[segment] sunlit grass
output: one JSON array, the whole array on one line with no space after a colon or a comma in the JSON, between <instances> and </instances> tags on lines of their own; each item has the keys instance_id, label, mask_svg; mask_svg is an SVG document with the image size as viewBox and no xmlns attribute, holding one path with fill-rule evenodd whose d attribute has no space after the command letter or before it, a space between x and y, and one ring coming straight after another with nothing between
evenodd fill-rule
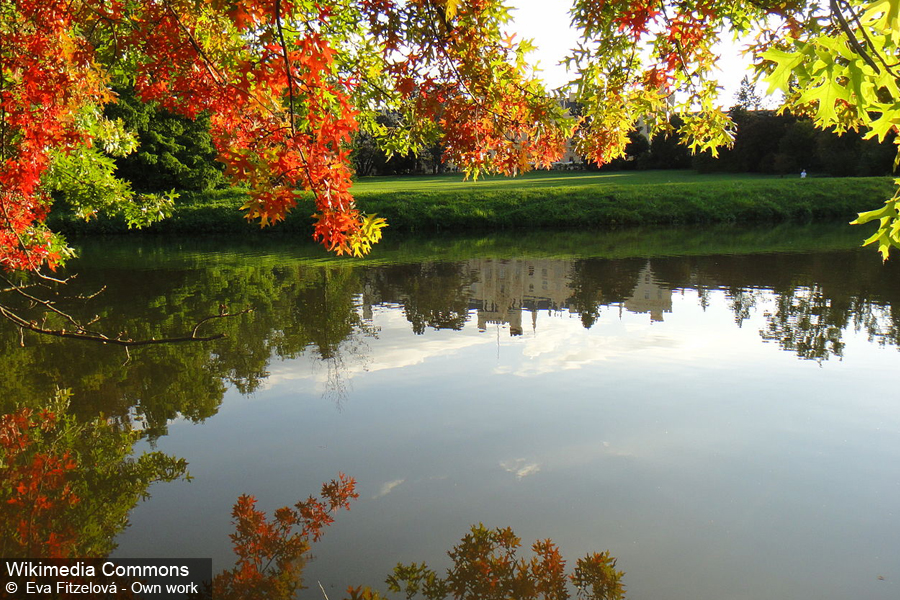
<instances>
[{"instance_id":1,"label":"sunlit grass","mask_svg":"<svg viewBox=\"0 0 900 600\"><path fill-rule=\"evenodd\" d=\"M778 177L752 174L700 174L686 170L660 170L654 171L609 172L559 171L533 171L516 177L494 176L482 177L476 180L465 180L463 173L453 173L431 176L364 177L359 179L352 188L353 193L360 195L389 192L433 192L535 189L549 187L581 188L615 186L757 180Z\"/></svg>"},{"instance_id":2,"label":"sunlit grass","mask_svg":"<svg viewBox=\"0 0 900 600\"><path fill-rule=\"evenodd\" d=\"M745 174L701 174L675 171L600 172L533 172L517 178L491 177L466 182L461 174L407 177L364 178L352 188L362 213L376 213L389 221L389 232L480 231L518 230L539 228L604 229L635 226L727 223L828 221L847 224L859 212L879 207L893 194L892 178L811 178L764 176ZM172 217L150 228L152 232L191 233L226 233L259 231L259 223L248 223L239 207L246 201L246 190L233 189L183 194ZM51 214L51 227L70 233L127 233L125 223L102 217L86 223L63 211ZM284 221L264 231L296 232L309 236L313 206L308 193Z\"/></svg>"}]
</instances>

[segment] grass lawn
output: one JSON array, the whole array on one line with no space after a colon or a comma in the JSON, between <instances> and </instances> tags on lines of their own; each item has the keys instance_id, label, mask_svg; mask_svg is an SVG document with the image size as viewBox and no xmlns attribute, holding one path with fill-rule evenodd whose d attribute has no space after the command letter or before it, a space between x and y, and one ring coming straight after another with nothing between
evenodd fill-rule
<instances>
[{"instance_id":1,"label":"grass lawn","mask_svg":"<svg viewBox=\"0 0 900 600\"><path fill-rule=\"evenodd\" d=\"M559 228L582 230L657 225L680 225L713 223L848 222L860 212L877 208L893 195L894 185L890 177L854 178L810 178L767 176L747 174L700 174L687 170L615 172L537 171L514 178L494 176L466 182L461 174L422 176L363 178L351 188L363 213L375 213L388 220L392 232L487 231ZM174 215L150 228L150 232L186 234L256 232L259 224L246 222L239 208L246 200L246 192L237 188L200 193L184 193L177 203ZM126 233L125 223L102 217L85 223L62 211L53 211L50 220L50 228L73 233ZM312 203L307 192L286 219L265 231L310 233Z\"/></svg>"},{"instance_id":2,"label":"grass lawn","mask_svg":"<svg viewBox=\"0 0 900 600\"><path fill-rule=\"evenodd\" d=\"M453 231L546 228L614 228L637 225L811 221L849 222L859 212L878 207L893 194L892 178L811 178L768 176L749 174L700 174L687 170L617 172L537 171L518 177L489 177L475 181L464 181L461 174L409 177L362 178L352 189L361 211L384 216L396 231Z\"/></svg>"},{"instance_id":3,"label":"grass lawn","mask_svg":"<svg viewBox=\"0 0 900 600\"><path fill-rule=\"evenodd\" d=\"M571 171L532 171L516 177L494 176L481 177L477 181L465 180L463 173L451 173L429 176L366 177L358 179L351 191L358 195L379 194L397 192L435 192L494 191L551 188L590 188L633 185L654 185L678 183L699 184L713 182L756 181L768 179L781 179L781 177L752 174L699 174L690 170L659 170L653 171L601 172Z\"/></svg>"}]
</instances>

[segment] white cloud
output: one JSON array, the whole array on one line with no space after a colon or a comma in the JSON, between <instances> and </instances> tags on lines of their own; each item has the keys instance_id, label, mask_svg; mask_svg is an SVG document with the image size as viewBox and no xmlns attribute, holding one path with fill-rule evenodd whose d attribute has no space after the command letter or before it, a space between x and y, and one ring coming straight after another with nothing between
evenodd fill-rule
<instances>
[{"instance_id":1,"label":"white cloud","mask_svg":"<svg viewBox=\"0 0 900 600\"><path fill-rule=\"evenodd\" d=\"M405 478L403 479L398 479L387 482L382 485L378 493L372 497L373 499L377 499L385 496L392 492L395 488L405 482Z\"/></svg>"},{"instance_id":2,"label":"white cloud","mask_svg":"<svg viewBox=\"0 0 900 600\"><path fill-rule=\"evenodd\" d=\"M428 332L424 335L415 335L401 310L393 307L376 311L374 318L375 324L379 329L379 338L369 339L361 351L364 355L354 356L350 353L340 366L340 376L344 383L364 373L398 369L421 364L434 357L445 357L475 346L495 343L494 339L479 333L472 325L461 331ZM318 391L322 391L328 382L329 374L328 369L322 368L320 359L311 352L302 357L270 365L268 379L263 383L266 389L295 381L314 381Z\"/></svg>"},{"instance_id":3,"label":"white cloud","mask_svg":"<svg viewBox=\"0 0 900 600\"><path fill-rule=\"evenodd\" d=\"M550 327L548 322L536 336L525 338L521 341L523 362L517 365L506 365L495 369L495 373L529 377L569 370L578 369L627 354L652 349L661 349L668 351L680 345L675 338L650 330L650 326L624 327L618 332L599 336L597 331L586 331L578 320L568 323L557 319Z\"/></svg>"},{"instance_id":4,"label":"white cloud","mask_svg":"<svg viewBox=\"0 0 900 600\"><path fill-rule=\"evenodd\" d=\"M505 461L500 461L500 466L506 471L515 475L517 479L521 480L523 478L534 474L540 471L540 463L533 462L529 463L526 459L522 458Z\"/></svg>"}]
</instances>

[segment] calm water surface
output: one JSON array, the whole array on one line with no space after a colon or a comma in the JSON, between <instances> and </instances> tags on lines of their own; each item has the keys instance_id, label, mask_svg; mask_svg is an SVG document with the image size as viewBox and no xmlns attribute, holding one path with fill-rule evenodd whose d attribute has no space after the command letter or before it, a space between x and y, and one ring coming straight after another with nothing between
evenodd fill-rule
<instances>
[{"instance_id":1,"label":"calm water surface","mask_svg":"<svg viewBox=\"0 0 900 600\"><path fill-rule=\"evenodd\" d=\"M722 237L708 249L685 241L685 256L664 256L608 238L560 251L559 246L446 242L452 248L437 261L417 260L445 242L388 249L366 261L330 261L283 243L212 250L169 241L84 243L77 285L86 290L109 286L92 304L74 302L72 310L99 312L109 326L148 335L180 330L225 304L230 309L252 306L254 313L210 325L229 337L209 344L135 350L127 364L123 351L28 338L22 349L14 332L4 327L4 397L36 402L56 385L73 389L73 410L87 416L102 412L148 430L137 450L154 449L187 459L194 481L156 484L131 513L131 526L117 538L119 556L212 556L216 570L232 565L230 511L239 494L254 494L266 511L304 498L341 471L356 478L361 498L327 531L306 571L307 597L319 597L318 582L336 599L348 584L379 586L397 562L425 561L439 570L450 565L446 553L475 523L512 527L526 542L551 537L571 562L588 552L608 550L617 558L631 599L894 599L900 596L900 399L896 383L900 329L900 261L883 266L872 251L840 248L763 253L722 253Z\"/></svg>"}]
</instances>

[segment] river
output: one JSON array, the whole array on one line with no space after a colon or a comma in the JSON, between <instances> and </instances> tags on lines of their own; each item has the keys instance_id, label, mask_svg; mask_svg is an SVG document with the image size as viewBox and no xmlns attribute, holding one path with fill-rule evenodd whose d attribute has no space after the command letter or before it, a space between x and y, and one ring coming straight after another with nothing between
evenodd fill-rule
<instances>
[{"instance_id":1,"label":"river","mask_svg":"<svg viewBox=\"0 0 900 600\"><path fill-rule=\"evenodd\" d=\"M474 239L445 238L388 242L365 260L334 260L295 240L82 240L66 296L102 294L65 301L66 311L135 337L162 337L187 331L205 316L249 312L204 323L202 333L226 333L219 341L131 349L24 336L3 325L0 384L7 413L18 403L38 407L58 386L72 390L71 411L82 420L100 415L144 432L134 451L160 451L186 460L193 480L156 483L130 513L130 526L115 538L117 557L212 557L216 571L231 566L231 508L240 494L252 494L268 512L306 497L342 471L356 480L360 498L329 527L305 570L308 597L339 598L349 584L380 588L396 562L425 562L440 571L451 564L446 552L475 524L512 528L525 542L552 537L569 563L588 552L609 550L624 572L628 598L677 600L897 598L900 584L900 401L896 381L900 335L900 259L883 265L875 252L855 247L859 232L809 227L580 235L553 233Z\"/></svg>"}]
</instances>

